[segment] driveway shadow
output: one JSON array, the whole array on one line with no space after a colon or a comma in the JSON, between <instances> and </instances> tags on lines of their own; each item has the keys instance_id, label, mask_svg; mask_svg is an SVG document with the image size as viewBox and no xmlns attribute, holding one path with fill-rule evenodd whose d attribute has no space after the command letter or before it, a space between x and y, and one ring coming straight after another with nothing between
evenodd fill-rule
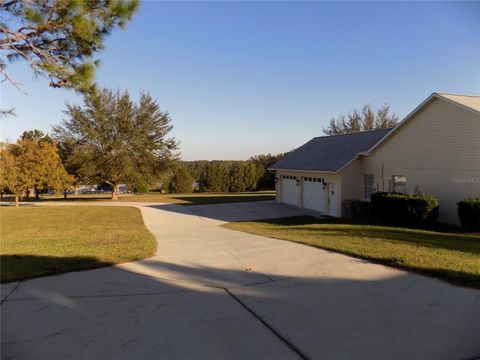
<instances>
[{"instance_id":1,"label":"driveway shadow","mask_svg":"<svg viewBox=\"0 0 480 360\"><path fill-rule=\"evenodd\" d=\"M234 282L228 289L152 277L108 268L24 281L2 306L2 360L13 357L24 358L74 359L97 358L120 359L274 359L301 358L286 342L293 344L305 358L382 359L436 359L473 358L478 355L478 335L480 331L480 294L478 290L456 287L425 277L401 273L385 278L362 280L351 273L343 276L297 277L272 281L274 274L261 274L265 281L245 283L245 270L222 269L224 276ZM213 283L219 269L152 262L146 265L168 271L172 276L200 279L205 283ZM252 280L260 275L248 273Z\"/></svg>"},{"instance_id":2,"label":"driveway shadow","mask_svg":"<svg viewBox=\"0 0 480 360\"><path fill-rule=\"evenodd\" d=\"M187 206L171 204L145 205L146 207L150 207L170 212L179 213L185 215L191 215L226 222L242 221L266 219L281 218L305 215L307 214L312 215L308 210L302 209L288 205L276 203L275 201L255 201L253 202L242 202Z\"/></svg>"}]
</instances>

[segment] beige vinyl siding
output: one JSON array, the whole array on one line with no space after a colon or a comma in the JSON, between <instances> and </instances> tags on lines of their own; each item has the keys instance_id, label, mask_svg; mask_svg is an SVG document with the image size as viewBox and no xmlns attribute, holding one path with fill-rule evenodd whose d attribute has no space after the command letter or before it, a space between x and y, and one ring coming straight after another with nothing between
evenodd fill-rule
<instances>
[{"instance_id":1,"label":"beige vinyl siding","mask_svg":"<svg viewBox=\"0 0 480 360\"><path fill-rule=\"evenodd\" d=\"M441 206L440 215L441 222L458 223L456 203L464 197L471 197L480 195L480 115L435 97L394 133L369 156L361 157L359 161L360 171L358 175L369 174L374 174L374 186L378 186L379 191L389 191L388 181L394 175L403 175L407 177L406 193L413 193L416 189L439 197ZM357 198L363 197L360 191Z\"/></svg>"},{"instance_id":2,"label":"beige vinyl siding","mask_svg":"<svg viewBox=\"0 0 480 360\"><path fill-rule=\"evenodd\" d=\"M347 166L340 172L341 178L341 191L342 215L343 213L343 204L344 200L348 200L363 199L363 174L361 168L361 164L360 159L357 158Z\"/></svg>"}]
</instances>

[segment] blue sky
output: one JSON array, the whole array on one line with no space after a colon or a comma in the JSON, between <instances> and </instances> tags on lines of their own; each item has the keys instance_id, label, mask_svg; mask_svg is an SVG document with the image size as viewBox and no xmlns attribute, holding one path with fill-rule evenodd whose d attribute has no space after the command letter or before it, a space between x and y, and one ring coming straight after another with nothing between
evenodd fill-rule
<instances>
[{"instance_id":1,"label":"blue sky","mask_svg":"<svg viewBox=\"0 0 480 360\"><path fill-rule=\"evenodd\" d=\"M180 149L184 159L245 159L255 154L283 152L299 146L311 138L322 134L322 128L330 118L368 103L377 107L387 102L401 118L434 91L480 95L480 2L220 2L163 2L145 1L133 20L124 31L116 31L106 40L106 49L98 55L102 63L97 75L98 85L129 90L134 97L142 90L149 91L171 115L174 127L173 134L181 142ZM1 84L1 106L16 108L17 117L1 120L1 139L15 140L24 130L37 128L47 131L62 119L65 101L77 103L82 100L73 92L49 88L46 79L34 79L25 64L17 63L8 67L10 75L23 84L29 94L24 95L7 83Z\"/></svg>"}]
</instances>

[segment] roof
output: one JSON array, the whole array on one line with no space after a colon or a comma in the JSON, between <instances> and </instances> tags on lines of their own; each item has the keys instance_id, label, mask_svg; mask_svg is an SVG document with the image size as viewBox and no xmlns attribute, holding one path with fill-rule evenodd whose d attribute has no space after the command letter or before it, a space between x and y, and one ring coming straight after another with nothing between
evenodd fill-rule
<instances>
[{"instance_id":1,"label":"roof","mask_svg":"<svg viewBox=\"0 0 480 360\"><path fill-rule=\"evenodd\" d=\"M466 95L453 94L443 93L435 93L431 95L437 95L437 96L451 101L473 110L480 112L480 96Z\"/></svg>"},{"instance_id":2,"label":"roof","mask_svg":"<svg viewBox=\"0 0 480 360\"><path fill-rule=\"evenodd\" d=\"M291 170L333 172L337 172L357 157L359 153L365 152L372 148L381 139L388 134L391 129L376 130L339 135L317 137L314 138L279 161L269 168L272 170Z\"/></svg>"},{"instance_id":3,"label":"roof","mask_svg":"<svg viewBox=\"0 0 480 360\"><path fill-rule=\"evenodd\" d=\"M412 118L431 101L434 99L440 99L448 102L465 110L472 112L476 114L480 114L480 96L462 95L458 94L438 93L433 93L419 105L411 112L400 122L383 138L367 151L367 153L371 153L375 149L385 142L392 136Z\"/></svg>"}]
</instances>

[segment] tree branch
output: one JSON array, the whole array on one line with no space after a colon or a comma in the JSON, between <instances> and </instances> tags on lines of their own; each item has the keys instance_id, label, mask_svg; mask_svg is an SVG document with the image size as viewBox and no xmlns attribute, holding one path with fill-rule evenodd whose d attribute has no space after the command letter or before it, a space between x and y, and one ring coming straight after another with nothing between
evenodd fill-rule
<instances>
[{"instance_id":1,"label":"tree branch","mask_svg":"<svg viewBox=\"0 0 480 360\"><path fill-rule=\"evenodd\" d=\"M19 90L26 95L28 95L28 94L19 83L14 80L6 74L3 70L4 69L0 69L0 73L5 77L2 81L3 82L7 80L12 84Z\"/></svg>"}]
</instances>

